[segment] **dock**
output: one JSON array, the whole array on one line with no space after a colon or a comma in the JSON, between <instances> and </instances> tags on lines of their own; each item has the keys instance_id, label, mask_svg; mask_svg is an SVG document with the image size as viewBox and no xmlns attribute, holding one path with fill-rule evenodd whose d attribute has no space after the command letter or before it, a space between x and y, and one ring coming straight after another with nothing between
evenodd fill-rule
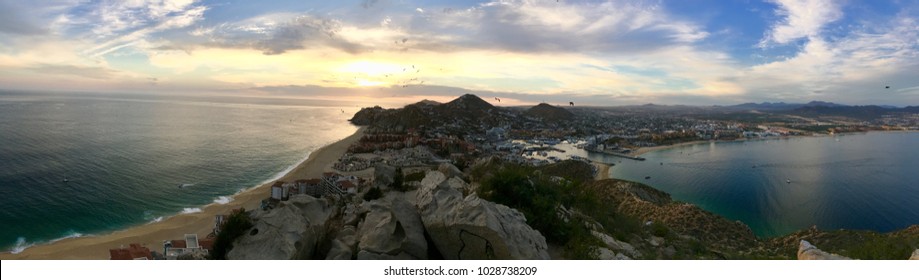
<instances>
[{"instance_id":1,"label":"dock","mask_svg":"<svg viewBox=\"0 0 919 280\"><path fill-rule=\"evenodd\" d=\"M600 153L629 159L634 160L643 161L646 159L645 158L637 156L633 156L614 152L601 150L584 148L585 150L589 152Z\"/></svg>"}]
</instances>

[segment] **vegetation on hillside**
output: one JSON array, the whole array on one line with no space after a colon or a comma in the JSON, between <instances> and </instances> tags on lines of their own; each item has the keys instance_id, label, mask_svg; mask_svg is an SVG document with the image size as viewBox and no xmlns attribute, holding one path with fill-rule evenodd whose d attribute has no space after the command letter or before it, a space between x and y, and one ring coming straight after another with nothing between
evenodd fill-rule
<instances>
[{"instance_id":1,"label":"vegetation on hillside","mask_svg":"<svg viewBox=\"0 0 919 280\"><path fill-rule=\"evenodd\" d=\"M213 248L210 252L210 259L221 260L226 259L226 255L233 247L233 242L248 231L253 225L248 213L247 213L243 207L238 210L234 210L226 219L226 221L220 228L220 230L216 237Z\"/></svg>"}]
</instances>

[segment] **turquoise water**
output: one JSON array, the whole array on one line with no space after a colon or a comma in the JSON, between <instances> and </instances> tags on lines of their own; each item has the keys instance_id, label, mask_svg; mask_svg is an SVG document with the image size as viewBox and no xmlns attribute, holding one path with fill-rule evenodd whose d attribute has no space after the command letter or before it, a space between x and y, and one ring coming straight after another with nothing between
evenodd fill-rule
<instances>
[{"instance_id":1,"label":"turquoise water","mask_svg":"<svg viewBox=\"0 0 919 280\"><path fill-rule=\"evenodd\" d=\"M346 121L360 108L352 104L330 104L296 100L226 97L186 97L146 95L50 94L0 92L0 249L18 251L30 245L68 237L102 233L151 222L179 213L199 211L203 205L228 202L234 193L272 179L306 158L311 151L352 134L357 129Z\"/></svg>"},{"instance_id":2,"label":"turquoise water","mask_svg":"<svg viewBox=\"0 0 919 280\"><path fill-rule=\"evenodd\" d=\"M611 177L645 183L671 194L674 199L689 202L732 220L739 220L750 226L757 235L764 237L782 235L814 225L823 229L867 229L885 232L900 229L919 222L919 133L895 133L873 132L823 137L806 137L752 141L708 143L674 148L645 154L646 161L638 161L595 155L590 158L616 163L610 170Z\"/></svg>"}]
</instances>

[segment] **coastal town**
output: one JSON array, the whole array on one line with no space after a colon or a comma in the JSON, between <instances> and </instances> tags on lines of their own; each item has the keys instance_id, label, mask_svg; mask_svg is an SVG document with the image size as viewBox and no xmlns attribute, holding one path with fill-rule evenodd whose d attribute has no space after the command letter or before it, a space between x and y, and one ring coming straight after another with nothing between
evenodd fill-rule
<instances>
[{"instance_id":1,"label":"coastal town","mask_svg":"<svg viewBox=\"0 0 919 280\"><path fill-rule=\"evenodd\" d=\"M551 185L563 185L574 180L591 180L605 177L600 170L615 163L594 161L587 156L576 155L574 151L614 156L626 160L644 160L641 154L657 147L704 141L734 141L884 130L916 130L919 126L919 113L889 112L874 119L858 119L835 116L817 117L797 116L787 112L755 113L742 109L708 108L673 108L655 105L604 108L540 105L528 108L497 107L474 95L464 95L448 103L424 101L398 109L364 108L350 120L356 125L366 126L366 130L335 160L325 165L320 176L275 181L268 186L268 193L254 209L234 208L230 212L213 216L213 231L204 238L190 232L162 242L162 247L134 243L109 250L110 259L174 260L178 259L273 258L389 259L427 259L433 255L408 248L381 250L376 244L385 241L364 239L392 234L391 229L377 233L387 222L374 220L378 227L368 228L369 219L378 215L374 207L383 207L386 215L395 215L403 197L422 197L421 191L438 192L442 186L459 192L460 197L480 192L487 181L471 174L497 161L501 167L513 164L537 170L552 170L552 166L565 165L563 174L548 176ZM659 258L676 258L688 240L725 241L721 239L686 239L664 247L666 234L647 234L658 229L659 216L640 216L647 229L630 232L631 238L610 228L604 231L600 217L584 218L595 225L590 234L607 245L594 247L589 255L573 255L568 252L551 252L543 236L529 228L524 220L501 222L515 225L539 243L538 250L521 255L503 255L499 258L562 258L640 259L652 254ZM324 209L322 235L332 241L313 240L325 253L319 254L313 249L303 256L301 245L280 244L282 254L243 252L245 248L276 242L256 238L285 225L276 225L260 230L260 223L306 223L296 231L304 238L302 230L314 228L316 221L295 222L275 217L290 208ZM725 232L736 232L746 244L727 247L733 249L758 242L744 225L726 221L693 207L679 212L703 217ZM220 256L213 254L222 232L228 231L230 217L244 217L246 232L235 230L230 242L216 247L236 245L235 252L220 247ZM574 205L559 205L558 213L568 221L579 214ZM693 251L697 258L725 258L711 251ZM561 175L584 169L582 178L571 178ZM399 216L395 225L400 231L409 221ZM484 244L504 244L508 240L486 240ZM665 230L676 230L687 225L669 224ZM467 258L490 258L489 251ZM406 198L420 210L425 203ZM441 254L453 250L444 244ZM428 226L415 224L430 234ZM329 223L341 225L334 229L327 228ZM572 246L569 241L562 242L561 246ZM550 244L560 240L550 239Z\"/></svg>"}]
</instances>

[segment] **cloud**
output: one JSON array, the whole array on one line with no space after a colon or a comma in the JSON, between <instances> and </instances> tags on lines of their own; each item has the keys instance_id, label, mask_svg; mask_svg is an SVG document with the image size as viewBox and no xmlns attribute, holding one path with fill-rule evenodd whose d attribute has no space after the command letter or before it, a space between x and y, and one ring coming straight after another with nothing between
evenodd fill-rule
<instances>
[{"instance_id":1,"label":"cloud","mask_svg":"<svg viewBox=\"0 0 919 280\"><path fill-rule=\"evenodd\" d=\"M771 43L784 44L803 38L808 38L817 36L826 24L839 20L844 15L838 1L828 0L768 0L779 6L774 12L783 18L773 25L764 38L760 42L761 47L767 46Z\"/></svg>"},{"instance_id":2,"label":"cloud","mask_svg":"<svg viewBox=\"0 0 919 280\"><path fill-rule=\"evenodd\" d=\"M607 1L599 3L558 3L550 1L494 1L464 10L454 11L436 16L418 18L412 26L411 34L420 33L419 41L433 38L436 42L439 37L433 35L440 33L466 35L446 37L438 45L452 45L470 48L498 49L517 52L644 52L678 44L691 43L706 38L709 34L693 23L673 19L662 7L627 1Z\"/></svg>"},{"instance_id":3,"label":"cloud","mask_svg":"<svg viewBox=\"0 0 919 280\"><path fill-rule=\"evenodd\" d=\"M105 55L127 47L145 43L148 36L154 33L188 27L204 18L204 14L208 7L193 5L195 0L152 0L148 3L144 2L113 2L118 4L111 4L101 6L92 14L101 15L104 24L93 29L93 33L100 35L98 44L84 53L96 57Z\"/></svg>"},{"instance_id":4,"label":"cloud","mask_svg":"<svg viewBox=\"0 0 919 280\"><path fill-rule=\"evenodd\" d=\"M844 36L824 39L818 34L810 37L809 41L803 45L800 51L790 58L753 66L739 76L738 82L751 89L760 96L778 99L804 100L815 99L864 101L876 97L869 94L891 84L902 87L916 85L915 77L908 77L919 71L919 21L908 16L902 15L885 22L880 22L873 26L854 29ZM917 102L916 96L903 101Z\"/></svg>"},{"instance_id":5,"label":"cloud","mask_svg":"<svg viewBox=\"0 0 919 280\"><path fill-rule=\"evenodd\" d=\"M306 44L318 44L327 45L349 53L355 54L363 51L367 48L360 45L337 37L337 33L341 31L341 21L304 15L299 16L288 22L279 25L271 31L270 37L255 44L256 48L262 50L265 54L270 55L281 54L290 50L303 49Z\"/></svg>"},{"instance_id":6,"label":"cloud","mask_svg":"<svg viewBox=\"0 0 919 280\"><path fill-rule=\"evenodd\" d=\"M48 33L46 29L42 28L23 15L26 14L26 10L22 7L20 7L16 1L0 0L0 33L4 33L22 35L36 35Z\"/></svg>"},{"instance_id":7,"label":"cloud","mask_svg":"<svg viewBox=\"0 0 919 280\"><path fill-rule=\"evenodd\" d=\"M44 64L34 67L30 67L29 70L45 75L66 75L94 79L99 79L99 80L112 78L118 72L106 68L98 67L90 67L70 65L54 65Z\"/></svg>"}]
</instances>

